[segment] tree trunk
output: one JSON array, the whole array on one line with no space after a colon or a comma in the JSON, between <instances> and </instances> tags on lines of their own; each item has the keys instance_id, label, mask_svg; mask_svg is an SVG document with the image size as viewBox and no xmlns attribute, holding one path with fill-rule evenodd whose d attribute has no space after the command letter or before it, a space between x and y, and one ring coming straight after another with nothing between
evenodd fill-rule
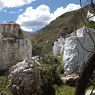
<instances>
[{"instance_id":1,"label":"tree trunk","mask_svg":"<svg viewBox=\"0 0 95 95\"><path fill-rule=\"evenodd\" d=\"M95 52L89 59L87 63L85 64L87 64L84 68L80 76L80 78L78 82L78 84L76 88L75 95L85 95L85 90L89 82L90 77L91 77L93 72L95 68Z\"/></svg>"}]
</instances>

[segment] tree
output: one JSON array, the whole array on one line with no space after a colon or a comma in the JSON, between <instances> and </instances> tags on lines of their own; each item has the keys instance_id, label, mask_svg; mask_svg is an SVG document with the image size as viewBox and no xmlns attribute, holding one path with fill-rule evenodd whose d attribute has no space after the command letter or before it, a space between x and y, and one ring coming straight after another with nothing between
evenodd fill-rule
<instances>
[{"instance_id":1,"label":"tree","mask_svg":"<svg viewBox=\"0 0 95 95\"><path fill-rule=\"evenodd\" d=\"M75 95L85 95L85 90L87 88L88 84L90 82L90 79L93 74L93 71L95 70L95 52L93 52L93 55L89 59L88 62L86 63L86 66L83 69L82 73L80 74L80 78L78 82L78 84L76 88ZM85 0L90 3L89 4L91 4L91 6L95 14L95 5L94 5L94 0ZM89 27L87 26L88 24L87 24L89 22L89 19L87 20L87 23L85 23L87 27ZM94 44L94 48L95 48L95 43L94 40L91 38ZM93 27L93 24L94 22L89 23L91 24L91 27ZM82 5L82 2L83 0L80 0L80 5ZM91 93L93 92L93 89L95 88L95 86L93 88ZM90 35L90 37L92 36ZM92 95L92 94L89 94ZM94 51L95 51L95 50Z\"/></svg>"},{"instance_id":2,"label":"tree","mask_svg":"<svg viewBox=\"0 0 95 95\"><path fill-rule=\"evenodd\" d=\"M85 95L85 90L87 87L91 77L95 68L95 52L89 59L87 63L85 64L87 64L84 68L80 76L80 77L76 90L75 95Z\"/></svg>"}]
</instances>

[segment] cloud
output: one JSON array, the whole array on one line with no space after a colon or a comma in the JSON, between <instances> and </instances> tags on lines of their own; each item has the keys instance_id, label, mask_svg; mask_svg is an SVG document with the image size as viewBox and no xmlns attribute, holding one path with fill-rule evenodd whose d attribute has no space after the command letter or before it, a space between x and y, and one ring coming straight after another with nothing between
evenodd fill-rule
<instances>
[{"instance_id":1,"label":"cloud","mask_svg":"<svg viewBox=\"0 0 95 95\"><path fill-rule=\"evenodd\" d=\"M62 13L64 13L76 10L81 8L80 5L70 3L69 5L64 8L64 12Z\"/></svg>"},{"instance_id":2,"label":"cloud","mask_svg":"<svg viewBox=\"0 0 95 95\"><path fill-rule=\"evenodd\" d=\"M0 7L1 9L4 8L8 7L6 8L18 7L31 3L36 0L17 0L19 1L15 0L0 0Z\"/></svg>"},{"instance_id":3,"label":"cloud","mask_svg":"<svg viewBox=\"0 0 95 95\"><path fill-rule=\"evenodd\" d=\"M67 12L73 11L81 8L80 5L78 5L70 3L71 4L67 5L64 9L63 7L57 8L57 9L54 13L54 19Z\"/></svg>"},{"instance_id":4,"label":"cloud","mask_svg":"<svg viewBox=\"0 0 95 95\"><path fill-rule=\"evenodd\" d=\"M10 14L18 14L23 12L23 9L20 9L16 11L5 11L8 12Z\"/></svg>"},{"instance_id":5,"label":"cloud","mask_svg":"<svg viewBox=\"0 0 95 95\"><path fill-rule=\"evenodd\" d=\"M50 13L50 8L48 6L44 5L41 5L39 6L35 9L31 8L33 7L28 7L25 12L20 15L19 16L16 22L17 23L19 23L21 25L22 29L25 29L25 27L29 28L30 27L36 30L39 29L40 29L46 25L50 22L52 17L54 16L52 15L54 14Z\"/></svg>"},{"instance_id":6,"label":"cloud","mask_svg":"<svg viewBox=\"0 0 95 95\"><path fill-rule=\"evenodd\" d=\"M22 29L29 32L33 31L31 27L27 26L22 26Z\"/></svg>"},{"instance_id":7,"label":"cloud","mask_svg":"<svg viewBox=\"0 0 95 95\"><path fill-rule=\"evenodd\" d=\"M7 10L5 9L2 10L1 8L0 11L1 12L7 13Z\"/></svg>"},{"instance_id":8,"label":"cloud","mask_svg":"<svg viewBox=\"0 0 95 95\"><path fill-rule=\"evenodd\" d=\"M53 20L60 16L61 15L67 12L69 12L80 8L80 6L75 4L70 4L64 8L62 7L58 8L53 12L52 13L49 7L49 6L43 4L39 6L35 9L31 7L28 7L25 11L25 12L19 15L17 19L16 23L20 24L22 29L26 31L28 30L31 31L35 31L40 29L44 27L48 24Z\"/></svg>"},{"instance_id":9,"label":"cloud","mask_svg":"<svg viewBox=\"0 0 95 95\"><path fill-rule=\"evenodd\" d=\"M21 12L24 10L22 9L17 10L20 12Z\"/></svg>"}]
</instances>

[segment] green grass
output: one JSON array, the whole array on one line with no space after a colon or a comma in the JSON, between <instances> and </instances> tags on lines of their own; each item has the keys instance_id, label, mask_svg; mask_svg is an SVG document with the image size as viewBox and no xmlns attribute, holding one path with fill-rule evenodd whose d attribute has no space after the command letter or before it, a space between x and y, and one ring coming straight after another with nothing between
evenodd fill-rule
<instances>
[{"instance_id":1,"label":"green grass","mask_svg":"<svg viewBox=\"0 0 95 95\"><path fill-rule=\"evenodd\" d=\"M75 89L76 88L65 85L61 85L63 86L57 86L55 87L56 95L74 95Z\"/></svg>"},{"instance_id":2,"label":"green grass","mask_svg":"<svg viewBox=\"0 0 95 95\"><path fill-rule=\"evenodd\" d=\"M6 90L7 82L7 76L0 76L0 93Z\"/></svg>"},{"instance_id":3,"label":"green grass","mask_svg":"<svg viewBox=\"0 0 95 95\"><path fill-rule=\"evenodd\" d=\"M60 86L55 86L55 89L56 95L74 95L75 91L75 87L71 87L66 85L62 85ZM86 90L86 91L93 88L93 86L89 86Z\"/></svg>"}]
</instances>

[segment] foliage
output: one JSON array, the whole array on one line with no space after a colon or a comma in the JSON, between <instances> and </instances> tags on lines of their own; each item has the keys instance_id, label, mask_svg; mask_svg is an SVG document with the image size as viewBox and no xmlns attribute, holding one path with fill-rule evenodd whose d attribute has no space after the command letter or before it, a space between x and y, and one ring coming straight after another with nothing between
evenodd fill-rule
<instances>
[{"instance_id":1,"label":"foliage","mask_svg":"<svg viewBox=\"0 0 95 95\"><path fill-rule=\"evenodd\" d=\"M88 27L91 28L95 29L95 22L94 21L90 21L88 24Z\"/></svg>"},{"instance_id":2,"label":"foliage","mask_svg":"<svg viewBox=\"0 0 95 95\"><path fill-rule=\"evenodd\" d=\"M18 36L23 37L24 37L24 34L22 29L21 31L20 27L18 31Z\"/></svg>"},{"instance_id":3,"label":"foliage","mask_svg":"<svg viewBox=\"0 0 95 95\"><path fill-rule=\"evenodd\" d=\"M64 65L62 64L60 64L57 68L58 73L60 74L64 74Z\"/></svg>"},{"instance_id":4,"label":"foliage","mask_svg":"<svg viewBox=\"0 0 95 95\"><path fill-rule=\"evenodd\" d=\"M74 95L75 88L73 87L68 86L64 85L60 85L62 86L55 86L56 91L56 95Z\"/></svg>"},{"instance_id":5,"label":"foliage","mask_svg":"<svg viewBox=\"0 0 95 95\"><path fill-rule=\"evenodd\" d=\"M57 84L55 85L60 85L62 82L60 78L60 74L58 70L60 70L58 68L61 64L59 60L58 62L58 59L56 57L52 56L43 56L41 60L40 59L41 64L45 67L47 79L49 84L52 85Z\"/></svg>"},{"instance_id":6,"label":"foliage","mask_svg":"<svg viewBox=\"0 0 95 95\"><path fill-rule=\"evenodd\" d=\"M41 44L36 42L32 42L32 55L35 56L41 56L42 54L42 45Z\"/></svg>"}]
</instances>

